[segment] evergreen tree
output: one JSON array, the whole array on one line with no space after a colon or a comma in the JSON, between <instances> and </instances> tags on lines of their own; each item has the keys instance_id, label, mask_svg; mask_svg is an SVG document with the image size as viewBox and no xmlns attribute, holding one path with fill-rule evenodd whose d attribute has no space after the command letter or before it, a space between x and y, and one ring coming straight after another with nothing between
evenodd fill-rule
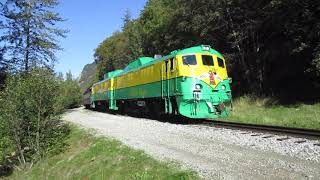
<instances>
[{"instance_id":1,"label":"evergreen tree","mask_svg":"<svg viewBox=\"0 0 320 180\"><path fill-rule=\"evenodd\" d=\"M124 31L129 25L132 21L131 13L129 9L126 9L124 17L122 18L123 22L123 25L122 30Z\"/></svg>"},{"instance_id":2,"label":"evergreen tree","mask_svg":"<svg viewBox=\"0 0 320 180\"><path fill-rule=\"evenodd\" d=\"M58 0L8 0L4 3L0 3L0 8L1 14L4 18L4 22L0 24L3 32L1 39L6 46L8 58L7 63L16 70L28 71L34 67L39 66L52 68L56 59L55 54L56 51L61 49L57 42L57 37L65 37L66 30L55 28L56 23L64 20L58 16L60 15L50 10L58 5Z\"/></svg>"}]
</instances>

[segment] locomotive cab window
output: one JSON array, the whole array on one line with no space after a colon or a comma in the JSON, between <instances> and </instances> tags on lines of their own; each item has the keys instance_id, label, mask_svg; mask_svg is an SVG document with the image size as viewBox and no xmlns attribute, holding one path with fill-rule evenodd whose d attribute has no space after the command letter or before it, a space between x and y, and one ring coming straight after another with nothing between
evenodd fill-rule
<instances>
[{"instance_id":1,"label":"locomotive cab window","mask_svg":"<svg viewBox=\"0 0 320 180\"><path fill-rule=\"evenodd\" d=\"M203 65L210 66L214 66L213 57L209 55L202 55L202 61Z\"/></svg>"},{"instance_id":2,"label":"locomotive cab window","mask_svg":"<svg viewBox=\"0 0 320 180\"><path fill-rule=\"evenodd\" d=\"M173 72L175 71L175 67L174 60L173 58L171 59L170 60L170 71Z\"/></svg>"},{"instance_id":3,"label":"locomotive cab window","mask_svg":"<svg viewBox=\"0 0 320 180\"><path fill-rule=\"evenodd\" d=\"M197 65L196 56L194 55L185 55L187 56L183 56L182 60L183 58L183 64L186 65Z\"/></svg>"},{"instance_id":4,"label":"locomotive cab window","mask_svg":"<svg viewBox=\"0 0 320 180\"><path fill-rule=\"evenodd\" d=\"M218 57L217 56L218 65L223 68L225 67L223 59L222 59Z\"/></svg>"}]
</instances>

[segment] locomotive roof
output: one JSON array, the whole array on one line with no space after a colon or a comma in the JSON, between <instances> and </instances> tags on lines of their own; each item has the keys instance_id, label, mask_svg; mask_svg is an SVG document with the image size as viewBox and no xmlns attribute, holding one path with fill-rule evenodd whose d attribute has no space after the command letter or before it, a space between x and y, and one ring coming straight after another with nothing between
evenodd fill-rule
<instances>
[{"instance_id":1,"label":"locomotive roof","mask_svg":"<svg viewBox=\"0 0 320 180\"><path fill-rule=\"evenodd\" d=\"M188 54L199 53L205 53L209 52L218 56L221 58L223 57L219 52L212 48L208 45L198 45L200 46L196 46L180 50L176 50L171 52L170 54L157 59L156 59L149 57L143 57L133 61L125 68L123 72L119 74L119 75L132 71L154 64L160 61L163 61L169 59L178 55ZM138 62L142 62L142 61L144 62L139 65L134 67L130 64ZM209 48L206 50L204 50L204 48Z\"/></svg>"},{"instance_id":2,"label":"locomotive roof","mask_svg":"<svg viewBox=\"0 0 320 180\"><path fill-rule=\"evenodd\" d=\"M108 80L111 78L120 76L129 72L137 70L155 63L169 59L174 57L178 55L190 54L199 53L207 53L209 52L218 56L221 58L223 57L219 52L212 48L208 45L198 45L200 46L196 46L179 50L175 50L170 53L170 54L157 59L155 59L151 57L141 57L137 59L130 62L127 66L127 67L122 70L116 70L108 73L109 74L110 73L110 76L109 76L105 79L94 84L93 85L99 84ZM116 71L118 72L116 73L112 73Z\"/></svg>"},{"instance_id":3,"label":"locomotive roof","mask_svg":"<svg viewBox=\"0 0 320 180\"><path fill-rule=\"evenodd\" d=\"M186 48L181 50L177 50L170 53L174 53L176 52L175 56L176 55L180 55L187 54L197 53L209 52L211 52L209 53L214 54L220 57L223 57L219 52L212 48L210 47L212 46L206 45L198 45L200 46L189 47L191 48Z\"/></svg>"}]
</instances>

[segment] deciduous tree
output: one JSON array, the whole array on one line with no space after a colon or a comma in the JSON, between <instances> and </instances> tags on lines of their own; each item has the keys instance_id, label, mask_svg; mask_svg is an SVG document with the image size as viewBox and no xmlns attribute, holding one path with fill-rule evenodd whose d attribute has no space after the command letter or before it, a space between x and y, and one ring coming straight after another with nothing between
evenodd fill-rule
<instances>
[{"instance_id":1,"label":"deciduous tree","mask_svg":"<svg viewBox=\"0 0 320 180\"><path fill-rule=\"evenodd\" d=\"M0 95L0 126L6 127L0 131L6 135L0 138L0 146L2 152L7 152L12 157L16 157L21 165L31 162L35 162L49 154L53 154L65 147L64 140L69 131L68 126L61 121L59 119L60 108L58 108L60 96L58 80L51 72L45 69L34 69L27 74L23 73L8 77L5 88ZM6 145L1 145L2 142ZM12 150L11 152L7 150Z\"/></svg>"}]
</instances>

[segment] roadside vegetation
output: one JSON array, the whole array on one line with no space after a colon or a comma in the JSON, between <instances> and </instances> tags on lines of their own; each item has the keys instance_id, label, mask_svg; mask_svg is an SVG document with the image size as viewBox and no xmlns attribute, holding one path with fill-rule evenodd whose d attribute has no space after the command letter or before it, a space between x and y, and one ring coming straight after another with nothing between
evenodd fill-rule
<instances>
[{"instance_id":1,"label":"roadside vegetation","mask_svg":"<svg viewBox=\"0 0 320 180\"><path fill-rule=\"evenodd\" d=\"M45 0L34 1L26 0L9 0L0 2L0 37L1 41L0 48L0 137L0 177L9 175L15 170L24 170L30 168L43 159L62 152L66 149L68 145L65 140L70 132L70 127L60 119L60 115L67 108L71 108L79 106L81 102L82 96L80 89L77 83L72 77L71 73L67 73L66 81L61 73L58 77L54 71L54 64L56 60L55 53L60 49L57 39L61 37L65 37L66 30L55 28L56 24L64 20L59 15L53 11L54 7L58 5L58 1L54 0L49 1Z\"/></svg>"},{"instance_id":2,"label":"roadside vegetation","mask_svg":"<svg viewBox=\"0 0 320 180\"><path fill-rule=\"evenodd\" d=\"M231 121L245 123L259 124L281 126L285 127L304 128L320 130L320 103L312 104L299 103L291 104L284 105L279 103L278 99L266 98L260 98L249 96L244 96L234 99L233 106L233 110L230 117L226 118L226 121Z\"/></svg>"},{"instance_id":3,"label":"roadside vegetation","mask_svg":"<svg viewBox=\"0 0 320 180\"><path fill-rule=\"evenodd\" d=\"M76 127L72 127L71 132L66 142L70 145L66 152L44 159L32 168L25 171L15 171L9 179L55 179L58 177L61 179L197 179L199 178L190 171L185 171L179 170L172 164L163 163L155 160L147 155L143 151L134 150L126 146L115 140L102 137L96 137L89 133Z\"/></svg>"},{"instance_id":4,"label":"roadside vegetation","mask_svg":"<svg viewBox=\"0 0 320 180\"><path fill-rule=\"evenodd\" d=\"M59 85L60 89L59 93L60 93L59 105L61 108L61 105L64 109L68 109L80 106L82 103L83 98L82 91L77 81L77 80L74 79L71 72L67 72L69 73L66 73L66 78L60 77Z\"/></svg>"},{"instance_id":5,"label":"roadside vegetation","mask_svg":"<svg viewBox=\"0 0 320 180\"><path fill-rule=\"evenodd\" d=\"M31 72L12 75L8 76L4 88L0 93L0 167L0 175L7 172L1 172L3 167L6 169L11 169L15 167L21 169L32 167L37 162L49 155L53 155L62 152L67 146L65 140L70 131L70 127L60 119L60 114L67 108L77 107L81 101L81 96L80 87L73 83L73 86L68 85L72 79L62 80L58 78L47 69L39 68L34 68Z\"/></svg>"}]
</instances>

